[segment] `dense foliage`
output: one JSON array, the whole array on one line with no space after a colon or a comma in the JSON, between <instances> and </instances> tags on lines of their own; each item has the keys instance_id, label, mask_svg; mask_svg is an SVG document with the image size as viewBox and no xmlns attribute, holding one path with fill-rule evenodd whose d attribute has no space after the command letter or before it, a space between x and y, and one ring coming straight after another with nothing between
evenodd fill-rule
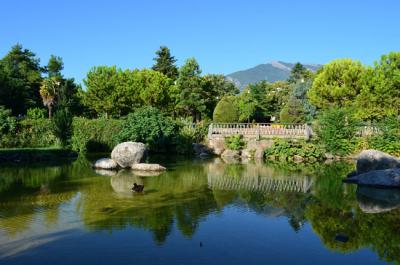
<instances>
[{"instance_id":1,"label":"dense foliage","mask_svg":"<svg viewBox=\"0 0 400 265\"><path fill-rule=\"evenodd\" d=\"M42 78L41 77L42 69L39 64L39 60L34 53L27 49L23 49L21 45L17 44L11 48L11 50L5 57L0 60L0 104L11 110L14 115L18 115L25 114L27 109L33 107L37 107L41 105L39 90Z\"/></svg>"},{"instance_id":2,"label":"dense foliage","mask_svg":"<svg viewBox=\"0 0 400 265\"><path fill-rule=\"evenodd\" d=\"M400 156L400 121L398 117L388 117L381 121L377 125L377 129L379 130L378 134L374 134L368 139L369 147L375 149L383 151L393 155Z\"/></svg>"},{"instance_id":3,"label":"dense foliage","mask_svg":"<svg viewBox=\"0 0 400 265\"><path fill-rule=\"evenodd\" d=\"M265 150L265 155L267 159L274 159L286 161L293 161L296 156L303 160L311 162L324 159L324 151L320 145L300 140L298 141L293 140L275 139L273 146Z\"/></svg>"},{"instance_id":4,"label":"dense foliage","mask_svg":"<svg viewBox=\"0 0 400 265\"><path fill-rule=\"evenodd\" d=\"M51 55L47 65L40 65L40 61L33 52L17 44L0 60L0 95L1 147L71 145L76 151L108 150L118 141L125 139L142 139L154 150L190 150L191 141L200 142L204 140L209 122L234 122L305 123L312 124L318 140L331 154L347 155L361 148L375 148L395 154L399 153L398 134L392 125L399 116L400 92L400 52L393 52L383 56L371 67L367 67L359 62L348 59L337 59L325 65L315 73L299 63L295 63L288 80L271 83L263 81L248 85L241 91L223 75L215 74L202 75L202 70L195 58L189 58L178 68L177 61L167 46L161 46L156 55L151 69L121 69L115 66L93 66L84 80L84 89L71 78L63 77L64 62L60 56ZM373 135L360 137L360 121L364 124L377 124L378 128ZM83 125L70 131L71 118L67 119L66 112L76 118L73 123L79 121ZM124 131L120 133L114 128L121 128L113 123L124 124ZM138 118L145 108L151 116ZM138 125L128 125L132 120L139 121ZM59 117L54 117L53 113L59 113ZM90 118L97 118L90 124ZM146 117L152 121L146 124ZM86 133L80 130L87 127Z\"/></svg>"},{"instance_id":5,"label":"dense foliage","mask_svg":"<svg viewBox=\"0 0 400 265\"><path fill-rule=\"evenodd\" d=\"M55 114L53 121L53 126L54 134L60 141L61 147L65 148L66 147L68 146L71 136L72 132L72 116L68 109L59 109Z\"/></svg>"},{"instance_id":6,"label":"dense foliage","mask_svg":"<svg viewBox=\"0 0 400 265\"><path fill-rule=\"evenodd\" d=\"M145 143L151 151L160 152L170 149L172 144L179 133L179 127L177 123L170 118L165 116L161 111L153 107L146 107L139 109L135 112L130 114L123 120L122 127L117 136L118 141L132 141Z\"/></svg>"},{"instance_id":7,"label":"dense foliage","mask_svg":"<svg viewBox=\"0 0 400 265\"><path fill-rule=\"evenodd\" d=\"M117 140L115 136L118 134L121 129L122 125L122 121L120 120L100 118L96 119L90 119L79 117L74 117L72 126L73 130L71 144L73 150L79 152L100 152L111 151L114 146L118 144Z\"/></svg>"},{"instance_id":8,"label":"dense foliage","mask_svg":"<svg viewBox=\"0 0 400 265\"><path fill-rule=\"evenodd\" d=\"M356 100L356 105L359 110L359 116L364 119L373 120L379 120L385 117L392 116L397 116L400 114L399 110L400 102L400 52L392 52L387 55L383 55L380 61L375 63L374 68L368 68L365 78L366 83L360 93Z\"/></svg>"},{"instance_id":9,"label":"dense foliage","mask_svg":"<svg viewBox=\"0 0 400 265\"><path fill-rule=\"evenodd\" d=\"M356 117L354 111L350 109L340 108L332 108L320 114L318 121L317 133L322 143L325 147L328 152L335 155L346 155L351 153L355 150L357 143L357 134L360 129L360 121Z\"/></svg>"},{"instance_id":10,"label":"dense foliage","mask_svg":"<svg viewBox=\"0 0 400 265\"><path fill-rule=\"evenodd\" d=\"M11 116L11 111L0 107L0 148L43 147L48 147L57 145L58 141L52 129L52 125L50 120L42 118L38 118L36 119L30 118L18 120Z\"/></svg>"},{"instance_id":11,"label":"dense foliage","mask_svg":"<svg viewBox=\"0 0 400 265\"><path fill-rule=\"evenodd\" d=\"M16 121L15 117L12 116L11 110L7 109L6 109L2 106L0 106L0 133L1 135L10 133L14 132L16 125Z\"/></svg>"},{"instance_id":12,"label":"dense foliage","mask_svg":"<svg viewBox=\"0 0 400 265\"><path fill-rule=\"evenodd\" d=\"M233 150L238 151L243 149L244 147L245 149L246 143L244 139L243 140L243 135L239 134L236 134L225 138L225 143L227 147L231 150Z\"/></svg>"},{"instance_id":13,"label":"dense foliage","mask_svg":"<svg viewBox=\"0 0 400 265\"><path fill-rule=\"evenodd\" d=\"M337 106L341 107L346 106L351 106L354 102L355 99L362 89L365 82L364 80L366 69L360 62L349 59L338 59L324 65L322 70L315 78L312 87L308 93L311 103L320 108L324 109Z\"/></svg>"},{"instance_id":14,"label":"dense foliage","mask_svg":"<svg viewBox=\"0 0 400 265\"><path fill-rule=\"evenodd\" d=\"M311 122L314 117L315 117L316 113L316 108L309 101L307 93L311 87L312 83L311 79L305 80L303 78L292 84L292 90L288 100L285 105L282 109L280 113L280 121L284 123L300 123Z\"/></svg>"}]
</instances>

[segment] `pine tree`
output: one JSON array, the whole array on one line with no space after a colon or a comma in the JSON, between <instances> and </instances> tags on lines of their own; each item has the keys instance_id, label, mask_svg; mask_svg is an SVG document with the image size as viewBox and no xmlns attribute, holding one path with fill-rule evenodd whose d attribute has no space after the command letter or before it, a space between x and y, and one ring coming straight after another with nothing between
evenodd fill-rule
<instances>
[{"instance_id":1,"label":"pine tree","mask_svg":"<svg viewBox=\"0 0 400 265\"><path fill-rule=\"evenodd\" d=\"M173 80L176 80L178 76L178 69L175 64L176 60L173 55L172 57L169 48L165 46L161 46L159 50L157 51L156 52L157 57L152 60L156 61L152 68L154 70L162 73Z\"/></svg>"},{"instance_id":2,"label":"pine tree","mask_svg":"<svg viewBox=\"0 0 400 265\"><path fill-rule=\"evenodd\" d=\"M52 55L51 55L46 68L49 77L61 77L61 71L63 70L64 66L62 58L58 56Z\"/></svg>"},{"instance_id":3,"label":"pine tree","mask_svg":"<svg viewBox=\"0 0 400 265\"><path fill-rule=\"evenodd\" d=\"M194 58L189 58L185 63L179 70L179 76L177 80L177 87L180 93L178 108L182 109L184 113L192 116L193 122L201 120L201 114L206 111L206 96L204 92L202 84L201 71L199 66L197 62Z\"/></svg>"},{"instance_id":4,"label":"pine tree","mask_svg":"<svg viewBox=\"0 0 400 265\"><path fill-rule=\"evenodd\" d=\"M303 79L303 81L306 79L310 78L312 74L310 70L309 70L300 63L298 61L294 66L291 71L291 73L287 81L290 83L297 83L295 82L300 81Z\"/></svg>"}]
</instances>

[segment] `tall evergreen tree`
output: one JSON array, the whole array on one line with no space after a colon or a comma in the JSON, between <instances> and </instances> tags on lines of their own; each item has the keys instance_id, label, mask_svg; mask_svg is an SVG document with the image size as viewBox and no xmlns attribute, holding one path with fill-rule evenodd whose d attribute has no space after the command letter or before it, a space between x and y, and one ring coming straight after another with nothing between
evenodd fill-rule
<instances>
[{"instance_id":1,"label":"tall evergreen tree","mask_svg":"<svg viewBox=\"0 0 400 265\"><path fill-rule=\"evenodd\" d=\"M212 118L214 109L219 101L226 95L235 95L239 93L239 89L231 82L226 79L224 75L208 74L203 77L203 89L206 95L206 103L207 109L206 113L209 118Z\"/></svg>"},{"instance_id":2,"label":"tall evergreen tree","mask_svg":"<svg viewBox=\"0 0 400 265\"><path fill-rule=\"evenodd\" d=\"M39 64L39 60L34 53L27 49L22 49L24 48L18 44L13 46L11 50L4 58L0 60L0 86L0 105L4 105L6 108L11 109L14 115L25 114L28 108L37 107L41 105L41 98L39 94L39 90L42 78L41 75L42 69Z\"/></svg>"},{"instance_id":3,"label":"tall evergreen tree","mask_svg":"<svg viewBox=\"0 0 400 265\"><path fill-rule=\"evenodd\" d=\"M58 76L61 77L61 71L63 70L64 66L64 64L62 58L58 56L52 55L51 55L46 68L49 77L54 77Z\"/></svg>"},{"instance_id":4,"label":"tall evergreen tree","mask_svg":"<svg viewBox=\"0 0 400 265\"><path fill-rule=\"evenodd\" d=\"M177 60L172 56L171 55L169 48L165 46L161 46L159 50L156 51L156 53L157 57L153 59L156 63L153 65L152 69L154 70L162 73L173 80L175 80L178 76L178 69L175 64Z\"/></svg>"},{"instance_id":5,"label":"tall evergreen tree","mask_svg":"<svg viewBox=\"0 0 400 265\"><path fill-rule=\"evenodd\" d=\"M189 58L185 63L179 70L179 76L177 80L177 87L180 93L178 107L183 110L184 113L192 116L193 122L201 120L201 114L206 111L206 96L203 90L200 66L194 58Z\"/></svg>"},{"instance_id":6,"label":"tall evergreen tree","mask_svg":"<svg viewBox=\"0 0 400 265\"><path fill-rule=\"evenodd\" d=\"M312 75L311 71L309 70L300 63L298 61L294 66L291 71L291 73L287 81L290 83L295 83L298 81L303 81L306 79L310 78Z\"/></svg>"}]
</instances>

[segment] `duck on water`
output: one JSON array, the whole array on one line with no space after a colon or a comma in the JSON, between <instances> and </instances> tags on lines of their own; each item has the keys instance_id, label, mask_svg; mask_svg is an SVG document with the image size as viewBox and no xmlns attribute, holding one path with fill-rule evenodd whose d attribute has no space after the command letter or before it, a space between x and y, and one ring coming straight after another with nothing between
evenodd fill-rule
<instances>
[{"instance_id":1,"label":"duck on water","mask_svg":"<svg viewBox=\"0 0 400 265\"><path fill-rule=\"evenodd\" d=\"M132 189L132 191L137 192L143 192L144 186L145 185L139 185L136 183L134 183Z\"/></svg>"}]
</instances>

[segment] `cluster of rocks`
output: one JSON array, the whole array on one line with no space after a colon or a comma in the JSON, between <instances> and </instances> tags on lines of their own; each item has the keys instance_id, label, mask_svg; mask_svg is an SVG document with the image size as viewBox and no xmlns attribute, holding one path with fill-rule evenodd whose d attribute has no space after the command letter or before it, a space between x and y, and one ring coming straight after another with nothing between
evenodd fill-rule
<instances>
[{"instance_id":1,"label":"cluster of rocks","mask_svg":"<svg viewBox=\"0 0 400 265\"><path fill-rule=\"evenodd\" d=\"M142 162L146 156L147 152L146 146L142 143L134 142L123 142L114 147L111 154L111 158L102 158L96 161L93 166L95 169L108 170L113 170L121 168L130 168L131 170L148 172L149 171L157 171L157 172L166 170L166 168L158 164L154 164L142 163Z\"/></svg>"},{"instance_id":2,"label":"cluster of rocks","mask_svg":"<svg viewBox=\"0 0 400 265\"><path fill-rule=\"evenodd\" d=\"M368 186L382 188L400 188L400 159L392 156L383 152L375 150L365 150L360 153L357 159L356 170L348 175L344 181L348 183L353 183L357 184L361 186Z\"/></svg>"},{"instance_id":3,"label":"cluster of rocks","mask_svg":"<svg viewBox=\"0 0 400 265\"><path fill-rule=\"evenodd\" d=\"M253 159L258 160L263 159L264 155L264 150L269 147L274 143L269 140L261 140L249 139L246 143L246 147L241 150L231 150L226 147L224 139L213 139L208 142L210 149L213 154L220 156L225 161L230 163L233 162L237 162L240 160L246 160Z\"/></svg>"}]
</instances>

